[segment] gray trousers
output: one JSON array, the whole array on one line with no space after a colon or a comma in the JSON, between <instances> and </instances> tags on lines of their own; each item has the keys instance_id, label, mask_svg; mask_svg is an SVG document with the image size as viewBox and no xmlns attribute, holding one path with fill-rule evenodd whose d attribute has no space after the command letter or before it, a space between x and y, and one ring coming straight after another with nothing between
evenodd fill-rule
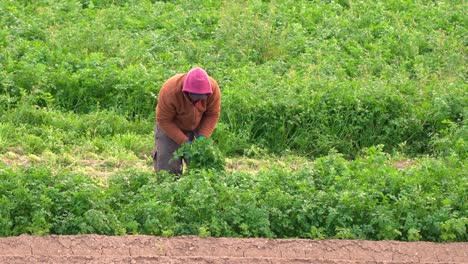
<instances>
[{"instance_id":1,"label":"gray trousers","mask_svg":"<svg viewBox=\"0 0 468 264\"><path fill-rule=\"evenodd\" d=\"M176 160L172 160L174 151L175 152L181 147L174 141L170 138L156 125L155 130L155 145L153 153L153 163L155 172L162 170L166 170L173 174L180 175L182 172L182 165L183 159L179 158ZM196 132L184 132L187 137L192 141L198 133ZM189 161L184 161L187 163Z\"/></svg>"}]
</instances>

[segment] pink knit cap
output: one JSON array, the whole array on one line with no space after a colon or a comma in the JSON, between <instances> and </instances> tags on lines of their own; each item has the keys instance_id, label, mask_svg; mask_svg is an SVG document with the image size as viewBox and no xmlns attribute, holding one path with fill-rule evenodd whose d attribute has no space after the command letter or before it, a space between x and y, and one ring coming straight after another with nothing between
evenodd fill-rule
<instances>
[{"instance_id":1,"label":"pink knit cap","mask_svg":"<svg viewBox=\"0 0 468 264\"><path fill-rule=\"evenodd\" d=\"M199 67L194 67L196 68L191 69L187 74L184 82L182 91L198 94L212 94L212 90L210 82L208 75L205 70Z\"/></svg>"}]
</instances>

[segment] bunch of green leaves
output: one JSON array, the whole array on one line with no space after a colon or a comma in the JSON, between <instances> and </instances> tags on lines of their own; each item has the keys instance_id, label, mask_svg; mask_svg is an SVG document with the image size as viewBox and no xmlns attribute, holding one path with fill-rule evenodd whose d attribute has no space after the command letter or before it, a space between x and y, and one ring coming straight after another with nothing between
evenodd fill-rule
<instances>
[{"instance_id":1,"label":"bunch of green leaves","mask_svg":"<svg viewBox=\"0 0 468 264\"><path fill-rule=\"evenodd\" d=\"M189 169L211 169L219 171L224 171L225 161L224 157L222 153L216 145L212 138L205 138L201 139L195 139L192 143L185 142L174 154L172 159L177 159L182 158L186 161Z\"/></svg>"}]
</instances>

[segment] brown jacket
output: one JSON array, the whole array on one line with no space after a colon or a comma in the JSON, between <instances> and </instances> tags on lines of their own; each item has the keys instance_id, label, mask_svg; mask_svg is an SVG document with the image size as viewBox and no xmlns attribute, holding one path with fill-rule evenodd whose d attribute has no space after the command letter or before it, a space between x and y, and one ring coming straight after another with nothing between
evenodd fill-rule
<instances>
[{"instance_id":1,"label":"brown jacket","mask_svg":"<svg viewBox=\"0 0 468 264\"><path fill-rule=\"evenodd\" d=\"M221 94L218 84L213 78L209 77L213 92L206 100L202 100L192 103L182 89L186 74L177 74L166 81L159 92L158 99L158 103L156 107L156 120L158 125L166 135L181 145L189 138L183 133L190 131L199 131L199 135L207 137L211 136L220 116Z\"/></svg>"}]
</instances>

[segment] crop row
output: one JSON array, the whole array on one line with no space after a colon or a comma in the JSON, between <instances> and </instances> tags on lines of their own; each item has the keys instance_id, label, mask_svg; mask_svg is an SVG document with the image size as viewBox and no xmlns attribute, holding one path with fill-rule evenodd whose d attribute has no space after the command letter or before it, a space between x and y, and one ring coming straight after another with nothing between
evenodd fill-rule
<instances>
[{"instance_id":1,"label":"crop row","mask_svg":"<svg viewBox=\"0 0 468 264\"><path fill-rule=\"evenodd\" d=\"M78 234L89 233L113 235L132 234L150 234L167 236L192 234L201 236L290 238L295 237L321 239L325 238L360 239L391 239L413 241L467 241L468 212L466 191L468 181L463 160L456 156L439 159L426 158L420 159L405 169L395 167L387 155L381 151L381 147L371 147L355 161L347 161L339 154L333 152L316 160L314 164L297 170L274 168L256 173L226 172L211 170L190 170L176 181L172 175L164 173L154 174L129 171L116 174L105 181L85 176L63 172L54 173L43 167L31 167L27 169L0 167L0 236L11 236L27 233L34 234Z\"/></svg>"}]
</instances>

